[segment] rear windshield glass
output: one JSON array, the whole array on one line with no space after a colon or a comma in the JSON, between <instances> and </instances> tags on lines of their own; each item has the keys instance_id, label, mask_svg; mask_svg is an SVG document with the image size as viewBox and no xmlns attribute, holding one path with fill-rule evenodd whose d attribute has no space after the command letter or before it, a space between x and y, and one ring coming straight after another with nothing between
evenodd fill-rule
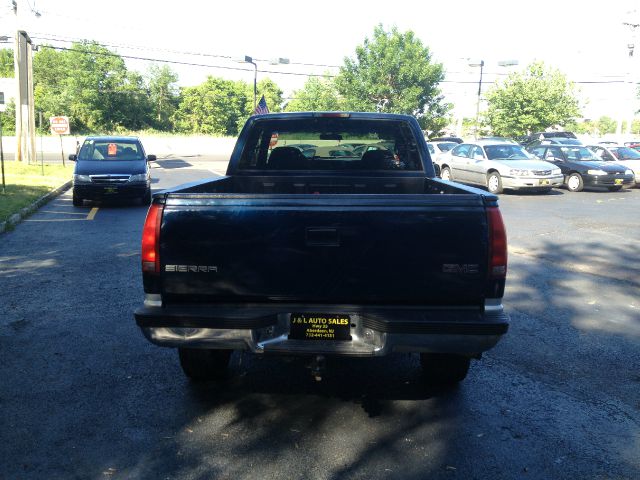
<instances>
[{"instance_id":1,"label":"rear windshield glass","mask_svg":"<svg viewBox=\"0 0 640 480\"><path fill-rule=\"evenodd\" d=\"M492 160L495 159L500 159L504 160L508 159L515 160L519 160L530 159L531 157L520 145L503 144L501 145L497 145L485 146L485 149L488 159Z\"/></svg>"},{"instance_id":2,"label":"rear windshield glass","mask_svg":"<svg viewBox=\"0 0 640 480\"><path fill-rule=\"evenodd\" d=\"M441 142L443 143L438 143L438 147L439 147L441 151L446 152L458 145L457 143L453 142Z\"/></svg>"},{"instance_id":3,"label":"rear windshield glass","mask_svg":"<svg viewBox=\"0 0 640 480\"><path fill-rule=\"evenodd\" d=\"M78 160L95 161L128 160L143 160L144 156L142 149L138 142L134 140L111 140L87 139L80 150L78 156Z\"/></svg>"},{"instance_id":4,"label":"rear windshield glass","mask_svg":"<svg viewBox=\"0 0 640 480\"><path fill-rule=\"evenodd\" d=\"M562 147L562 150L565 154L566 159L572 161L599 161L600 159L595 156L593 152L589 149L585 147Z\"/></svg>"},{"instance_id":5,"label":"rear windshield glass","mask_svg":"<svg viewBox=\"0 0 640 480\"><path fill-rule=\"evenodd\" d=\"M240 170L264 169L269 170L327 170L422 171L422 166L416 140L407 122L395 120L370 120L346 118L317 118L311 118L284 120L266 120L255 123L243 151L239 165Z\"/></svg>"}]
</instances>

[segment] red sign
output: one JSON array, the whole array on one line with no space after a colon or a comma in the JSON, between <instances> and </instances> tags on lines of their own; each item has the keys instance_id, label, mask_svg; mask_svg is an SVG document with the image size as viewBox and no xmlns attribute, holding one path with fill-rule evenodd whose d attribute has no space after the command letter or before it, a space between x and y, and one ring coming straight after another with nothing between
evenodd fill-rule
<instances>
[{"instance_id":1,"label":"red sign","mask_svg":"<svg viewBox=\"0 0 640 480\"><path fill-rule=\"evenodd\" d=\"M50 130L52 134L62 135L66 135L70 134L69 120L67 116L55 116L49 118L50 124Z\"/></svg>"}]
</instances>

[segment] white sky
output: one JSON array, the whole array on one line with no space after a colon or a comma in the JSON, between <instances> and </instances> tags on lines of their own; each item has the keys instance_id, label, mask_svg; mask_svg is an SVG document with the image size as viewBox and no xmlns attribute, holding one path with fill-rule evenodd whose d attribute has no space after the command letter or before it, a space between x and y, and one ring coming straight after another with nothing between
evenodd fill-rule
<instances>
[{"instance_id":1,"label":"white sky","mask_svg":"<svg viewBox=\"0 0 640 480\"><path fill-rule=\"evenodd\" d=\"M269 65L268 61L258 61L258 78L271 77L290 95L294 89L301 88L307 77L261 72L267 70L288 73L321 73L338 69L295 64L341 65L345 56L354 56L356 46L372 35L374 26L381 22L388 31L393 26L414 32L431 51L435 60L443 63L448 75L442 89L461 112L471 116L475 110L479 69L468 66L465 58L483 59L485 63L484 91L501 74L521 69L535 59L562 70L570 80L578 82L640 80L640 28L636 29L635 40L623 22L640 23L640 11L635 0L584 1L564 0L538 0L534 2L491 0L452 0L448 2L322 0L314 3L289 0L217 2L189 0L176 1L124 0L18 0L22 26L37 43L68 45L43 38L89 39L122 47L109 47L120 54L247 69L240 71L191 66L169 65L180 75L180 85L196 85L210 75L253 82L253 67L226 58L188 55L188 52L237 58L246 55L259 59L282 57L290 59L291 65ZM585 104L583 111L587 117L629 115L632 94L629 83L579 84ZM9 0L0 0L0 35L12 35L16 24ZM520 66L507 68L497 66L498 60L517 59ZM127 61L131 67L143 73L149 62ZM628 56L628 43L637 44L634 58ZM42 13L39 19L29 12L31 7Z\"/></svg>"}]
</instances>

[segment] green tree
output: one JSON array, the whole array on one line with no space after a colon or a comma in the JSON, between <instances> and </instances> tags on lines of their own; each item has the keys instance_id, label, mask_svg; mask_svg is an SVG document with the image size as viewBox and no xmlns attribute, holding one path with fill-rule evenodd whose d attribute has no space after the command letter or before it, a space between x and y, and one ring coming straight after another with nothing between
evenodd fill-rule
<instances>
[{"instance_id":1,"label":"green tree","mask_svg":"<svg viewBox=\"0 0 640 480\"><path fill-rule=\"evenodd\" d=\"M522 73L513 73L501 84L497 84L486 92L486 98L488 106L485 116L485 120L491 128L494 134L502 136L519 136L535 131L540 131L552 126L563 126L580 114L579 103L575 95L574 87L559 70L546 68L542 62L534 62Z\"/></svg>"},{"instance_id":2,"label":"green tree","mask_svg":"<svg viewBox=\"0 0 640 480\"><path fill-rule=\"evenodd\" d=\"M2 124L2 129L3 135L15 135L15 124L16 118L15 103L14 99L12 99L6 104L6 108L5 112L0 112L0 121Z\"/></svg>"},{"instance_id":3,"label":"green tree","mask_svg":"<svg viewBox=\"0 0 640 480\"><path fill-rule=\"evenodd\" d=\"M14 77L14 57L13 50L9 49L0 49L0 78L10 78Z\"/></svg>"},{"instance_id":4,"label":"green tree","mask_svg":"<svg viewBox=\"0 0 640 480\"><path fill-rule=\"evenodd\" d=\"M161 130L169 129L171 126L171 118L178 105L179 97L179 89L177 85L178 75L174 72L166 65L161 66L153 65L148 69L147 77L149 93L156 127Z\"/></svg>"},{"instance_id":5,"label":"green tree","mask_svg":"<svg viewBox=\"0 0 640 480\"><path fill-rule=\"evenodd\" d=\"M70 117L72 132L93 132L143 129L150 124L151 110L145 85L139 73L127 71L123 58L94 42L81 42L72 44L71 49L59 52L45 45L34 57L34 91L36 110L42 111L45 119L53 115L66 115Z\"/></svg>"},{"instance_id":6,"label":"green tree","mask_svg":"<svg viewBox=\"0 0 640 480\"><path fill-rule=\"evenodd\" d=\"M386 32L381 24L374 28L373 39L366 38L363 45L357 46L355 58L345 58L345 63L336 79L337 90L345 100L345 107L352 110L390 112L414 115L420 123L422 128L436 131L440 130L448 123L445 117L451 106L443 102L439 84L444 78L443 64L433 62L431 52L415 35L412 31L400 32L394 27L390 32Z\"/></svg>"},{"instance_id":7,"label":"green tree","mask_svg":"<svg viewBox=\"0 0 640 480\"><path fill-rule=\"evenodd\" d=\"M253 105L253 91L249 89L246 82L225 80L220 78L209 76L205 82L197 86L184 88L181 93L179 105L172 118L177 130L182 132L233 136L238 133L238 126L242 119L248 117L247 105ZM252 91L249 97L248 91Z\"/></svg>"},{"instance_id":8,"label":"green tree","mask_svg":"<svg viewBox=\"0 0 640 480\"><path fill-rule=\"evenodd\" d=\"M603 135L607 133L615 133L617 128L617 121L607 116L601 116L598 120L596 125L598 134Z\"/></svg>"},{"instance_id":9,"label":"green tree","mask_svg":"<svg viewBox=\"0 0 640 480\"><path fill-rule=\"evenodd\" d=\"M293 92L293 98L286 106L286 111L336 111L344 109L344 103L341 99L336 87L335 80L326 75L325 77L310 77L305 83L302 89Z\"/></svg>"}]
</instances>

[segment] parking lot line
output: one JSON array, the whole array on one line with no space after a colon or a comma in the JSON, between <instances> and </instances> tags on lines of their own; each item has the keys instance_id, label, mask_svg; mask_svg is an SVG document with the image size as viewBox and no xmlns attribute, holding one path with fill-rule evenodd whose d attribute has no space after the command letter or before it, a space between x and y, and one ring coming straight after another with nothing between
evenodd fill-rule
<instances>
[{"instance_id":1,"label":"parking lot line","mask_svg":"<svg viewBox=\"0 0 640 480\"><path fill-rule=\"evenodd\" d=\"M39 210L40 213L63 214L61 215L83 215L84 217L85 213L83 212L68 212L64 211L48 210Z\"/></svg>"},{"instance_id":2,"label":"parking lot line","mask_svg":"<svg viewBox=\"0 0 640 480\"><path fill-rule=\"evenodd\" d=\"M86 220L94 220L96 214L98 210L98 208L97 207L93 207L89 213L86 218Z\"/></svg>"}]
</instances>

